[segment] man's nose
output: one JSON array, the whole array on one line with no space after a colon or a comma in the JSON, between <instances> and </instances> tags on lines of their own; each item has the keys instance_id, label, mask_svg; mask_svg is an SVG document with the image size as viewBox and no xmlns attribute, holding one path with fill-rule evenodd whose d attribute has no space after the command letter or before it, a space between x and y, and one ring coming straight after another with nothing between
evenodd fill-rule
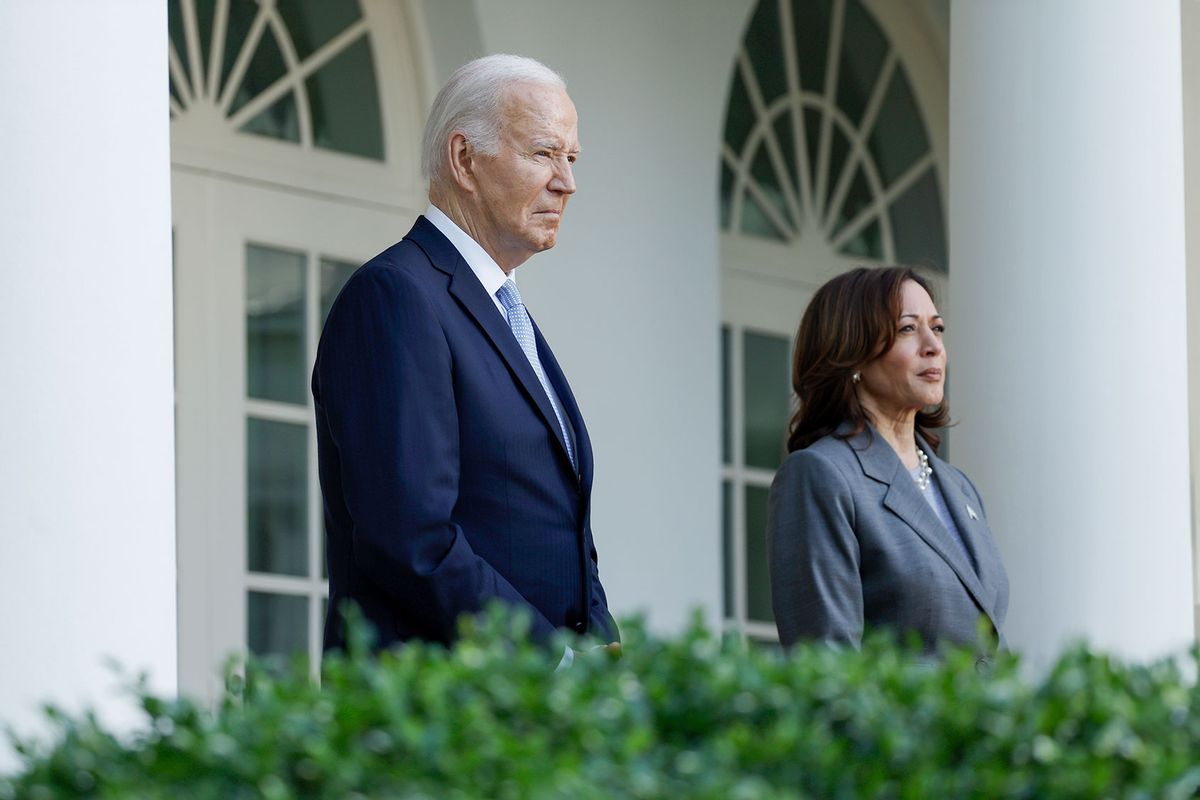
<instances>
[{"instance_id":1,"label":"man's nose","mask_svg":"<svg viewBox=\"0 0 1200 800\"><path fill-rule=\"evenodd\" d=\"M573 167L571 163L564 158L556 162L554 172L549 187L553 191L564 193L569 195L575 193L576 189L576 185L573 173Z\"/></svg>"}]
</instances>

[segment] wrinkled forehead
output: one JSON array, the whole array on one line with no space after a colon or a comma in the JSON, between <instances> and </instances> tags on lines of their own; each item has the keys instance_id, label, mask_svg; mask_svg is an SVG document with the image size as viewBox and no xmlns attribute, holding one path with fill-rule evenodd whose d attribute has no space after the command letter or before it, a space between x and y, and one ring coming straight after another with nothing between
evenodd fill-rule
<instances>
[{"instance_id":1,"label":"wrinkled forehead","mask_svg":"<svg viewBox=\"0 0 1200 800\"><path fill-rule=\"evenodd\" d=\"M519 139L541 138L554 140L560 148L578 148L577 117L575 107L564 88L551 85L528 83L517 83L508 88L501 110L501 125L505 133Z\"/></svg>"}]
</instances>

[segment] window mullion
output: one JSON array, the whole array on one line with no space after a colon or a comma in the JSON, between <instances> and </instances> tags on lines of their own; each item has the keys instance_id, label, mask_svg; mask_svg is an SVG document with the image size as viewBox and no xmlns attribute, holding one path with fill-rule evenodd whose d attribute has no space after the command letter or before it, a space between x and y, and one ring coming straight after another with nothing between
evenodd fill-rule
<instances>
[{"instance_id":1,"label":"window mullion","mask_svg":"<svg viewBox=\"0 0 1200 800\"><path fill-rule=\"evenodd\" d=\"M731 489L731 520L733 565L734 615L739 631L743 631L748 618L748 586L746 556L744 449L745 445L744 382L744 328L739 324L730 324L731 417L732 421L731 461L733 478Z\"/></svg>"},{"instance_id":2,"label":"window mullion","mask_svg":"<svg viewBox=\"0 0 1200 800\"><path fill-rule=\"evenodd\" d=\"M826 79L824 94L826 107L822 116L816 175L816 187L814 199L816 206L818 220L825 217L825 196L828 183L829 161L832 144L832 109L836 101L845 10L845 0L835 0L831 17L829 48L827 56Z\"/></svg>"}]
</instances>

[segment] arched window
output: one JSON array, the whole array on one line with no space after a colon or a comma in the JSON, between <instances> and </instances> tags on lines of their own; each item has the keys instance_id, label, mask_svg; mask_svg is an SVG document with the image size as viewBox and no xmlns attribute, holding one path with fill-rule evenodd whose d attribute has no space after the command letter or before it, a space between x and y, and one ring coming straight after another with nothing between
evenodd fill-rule
<instances>
[{"instance_id":1,"label":"arched window","mask_svg":"<svg viewBox=\"0 0 1200 800\"><path fill-rule=\"evenodd\" d=\"M724 231L788 242L808 236L823 239L830 252L861 259L929 265L936 270L946 270L946 252L937 167L923 118L902 62L877 23L858 0L760 0L737 56L728 104L721 157L721 220Z\"/></svg>"},{"instance_id":2,"label":"arched window","mask_svg":"<svg viewBox=\"0 0 1200 800\"><path fill-rule=\"evenodd\" d=\"M236 131L378 160L385 158L381 113L370 38L366 19L357 0L275 0L271 3L247 0L169 0L171 119L198 114Z\"/></svg>"},{"instance_id":3,"label":"arched window","mask_svg":"<svg viewBox=\"0 0 1200 800\"><path fill-rule=\"evenodd\" d=\"M937 41L939 37L914 35L924 23L909 0L759 0L751 15L733 66L719 159L722 263L722 474L725 619L730 628L763 640L775 640L765 536L768 487L784 455L785 428L791 412L790 367L791 340L811 292L834 274L863 263L908 263L921 268L937 284L944 284L947 268L940 157L917 88L944 105L945 72L922 68L923 88L914 84L898 41ZM890 12L887 27L870 9Z\"/></svg>"}]
</instances>

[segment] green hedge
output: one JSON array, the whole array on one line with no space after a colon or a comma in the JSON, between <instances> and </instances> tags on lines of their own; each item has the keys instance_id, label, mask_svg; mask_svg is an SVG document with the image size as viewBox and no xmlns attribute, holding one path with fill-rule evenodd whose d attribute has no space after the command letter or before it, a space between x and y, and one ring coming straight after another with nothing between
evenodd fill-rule
<instances>
[{"instance_id":1,"label":"green hedge","mask_svg":"<svg viewBox=\"0 0 1200 800\"><path fill-rule=\"evenodd\" d=\"M526 643L514 644L512 625L495 612L485 623L467 624L465 639L453 650L413 644L377 659L358 654L326 662L320 689L298 662L283 671L251 663L244 681L229 672L229 694L214 712L185 699L164 699L138 690L146 721L136 732L116 735L91 717L74 718L50 710L57 732L51 744L22 743L23 771L0 782L0 798L520 798L949 798L1181 798L1197 796L1200 777L1200 691L1172 660L1134 666L1080 647L1069 650L1040 681L1026 679L1015 657L1002 657L988 674L978 673L972 655L959 651L934 664L884 639L871 639L860 653L811 645L789 655L714 636L697 623L681 637L657 638L630 622L622 659L594 650L563 672L553 672L556 658ZM1182 668L1194 673L1197 653Z\"/></svg>"}]
</instances>

